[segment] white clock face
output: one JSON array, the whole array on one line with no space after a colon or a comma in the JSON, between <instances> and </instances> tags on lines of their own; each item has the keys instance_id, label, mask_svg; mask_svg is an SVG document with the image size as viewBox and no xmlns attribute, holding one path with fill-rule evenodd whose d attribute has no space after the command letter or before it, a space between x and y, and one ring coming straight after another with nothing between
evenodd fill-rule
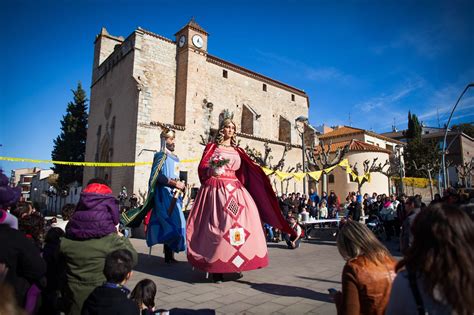
<instances>
[{"instance_id":1,"label":"white clock face","mask_svg":"<svg viewBox=\"0 0 474 315\"><path fill-rule=\"evenodd\" d=\"M192 39L193 44L198 48L202 48L203 46L203 40L201 36L199 35L194 35Z\"/></svg>"},{"instance_id":2,"label":"white clock face","mask_svg":"<svg viewBox=\"0 0 474 315\"><path fill-rule=\"evenodd\" d=\"M179 47L183 47L186 42L186 37L187 36L183 35L179 38L178 46L179 44Z\"/></svg>"}]
</instances>

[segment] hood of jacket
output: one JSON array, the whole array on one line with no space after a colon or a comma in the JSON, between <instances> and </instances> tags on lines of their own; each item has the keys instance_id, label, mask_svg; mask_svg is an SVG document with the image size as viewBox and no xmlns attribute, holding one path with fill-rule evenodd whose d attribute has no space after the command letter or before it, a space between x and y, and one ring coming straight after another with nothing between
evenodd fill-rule
<instances>
[{"instance_id":1,"label":"hood of jacket","mask_svg":"<svg viewBox=\"0 0 474 315\"><path fill-rule=\"evenodd\" d=\"M75 239L82 239L99 238L114 232L116 232L116 226L119 222L119 209L117 201L113 195L96 193L82 192L74 213L66 227L66 236Z\"/></svg>"}]
</instances>

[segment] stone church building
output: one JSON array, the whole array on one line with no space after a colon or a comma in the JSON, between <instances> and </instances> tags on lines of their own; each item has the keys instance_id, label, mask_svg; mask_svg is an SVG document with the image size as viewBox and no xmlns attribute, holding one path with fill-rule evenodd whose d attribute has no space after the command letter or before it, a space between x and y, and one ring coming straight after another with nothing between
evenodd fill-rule
<instances>
[{"instance_id":1,"label":"stone church building","mask_svg":"<svg viewBox=\"0 0 474 315\"><path fill-rule=\"evenodd\" d=\"M176 131L177 139L176 152L181 160L200 159L204 146L200 143L217 129L219 122L219 117L225 109L233 111L241 147L248 145L264 153L264 142L270 143L274 165L281 157L286 145L292 148L286 154L285 171L288 166L294 166L302 160L301 135L296 128L295 119L300 116L308 117L309 105L308 95L304 91L214 56L208 52L209 34L193 20L176 33L173 40L140 28L136 29L126 38L110 35L104 27L95 40L86 153L85 161L115 162L152 162L155 149L159 151L161 126L168 124ZM131 167L84 168L84 182L98 176L108 180L116 195L124 185L130 192L141 193L146 192L151 165ZM199 187L197 172L198 161L181 163L180 170L189 184ZM299 182L289 187L302 191L302 184Z\"/></svg>"}]
</instances>

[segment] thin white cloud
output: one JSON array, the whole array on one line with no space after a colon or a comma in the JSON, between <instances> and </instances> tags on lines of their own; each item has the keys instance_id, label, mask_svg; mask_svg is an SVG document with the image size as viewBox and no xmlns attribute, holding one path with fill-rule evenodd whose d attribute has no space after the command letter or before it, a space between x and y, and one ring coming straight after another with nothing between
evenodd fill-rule
<instances>
[{"instance_id":1,"label":"thin white cloud","mask_svg":"<svg viewBox=\"0 0 474 315\"><path fill-rule=\"evenodd\" d=\"M430 59L434 59L449 47L444 39L445 36L442 25L433 25L428 29L423 29L411 30L403 32L396 38L387 43L372 47L371 49L373 53L379 55L389 50L397 50L414 51L419 55Z\"/></svg>"},{"instance_id":2,"label":"thin white cloud","mask_svg":"<svg viewBox=\"0 0 474 315\"><path fill-rule=\"evenodd\" d=\"M402 86L394 91L388 94L383 94L360 103L355 106L365 112L369 112L373 110L382 108L386 109L394 106L398 102L410 94L414 91L419 89L424 86L424 80L417 78L416 80L412 80L408 81Z\"/></svg>"},{"instance_id":3,"label":"thin white cloud","mask_svg":"<svg viewBox=\"0 0 474 315\"><path fill-rule=\"evenodd\" d=\"M314 69L316 68L307 67L306 72L306 78L310 80L317 81L328 81L332 80L341 82L348 83L354 80L354 77L343 72L333 67L321 68Z\"/></svg>"},{"instance_id":4,"label":"thin white cloud","mask_svg":"<svg viewBox=\"0 0 474 315\"><path fill-rule=\"evenodd\" d=\"M451 112L453 107L459 96L462 91L458 87L456 88L452 85L451 85L435 93L432 99L428 100L428 107L430 108L423 112L418 116L420 120L427 122L434 121L438 119L445 121L447 120ZM461 114L465 116L467 111L474 109L474 95L471 95L474 89L470 88L472 89L466 93L460 103L459 103L455 113ZM474 115L474 111L472 114Z\"/></svg>"},{"instance_id":5,"label":"thin white cloud","mask_svg":"<svg viewBox=\"0 0 474 315\"><path fill-rule=\"evenodd\" d=\"M302 73L307 80L318 82L332 81L336 81L340 83L349 84L353 84L357 82L357 78L352 75L348 74L341 70L334 67L315 67L308 65L303 62L273 53L256 50L256 52L267 60L271 60L275 63L284 64L294 69L298 73Z\"/></svg>"}]
</instances>

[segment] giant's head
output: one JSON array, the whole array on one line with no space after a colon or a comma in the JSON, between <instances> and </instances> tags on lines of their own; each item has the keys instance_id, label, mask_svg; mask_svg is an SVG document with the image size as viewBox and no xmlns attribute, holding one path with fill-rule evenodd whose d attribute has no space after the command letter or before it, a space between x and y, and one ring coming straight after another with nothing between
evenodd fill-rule
<instances>
[{"instance_id":1,"label":"giant's head","mask_svg":"<svg viewBox=\"0 0 474 315\"><path fill-rule=\"evenodd\" d=\"M233 120L233 114L226 110L224 113L222 121L220 123L218 131L215 139L215 143L220 144L225 140L229 138L231 139L231 145L235 147L236 145L237 147L236 134L236 125L234 121Z\"/></svg>"},{"instance_id":2,"label":"giant's head","mask_svg":"<svg viewBox=\"0 0 474 315\"><path fill-rule=\"evenodd\" d=\"M160 135L161 143L161 150L164 150L165 146L169 151L173 152L175 149L175 132L169 128L165 127L163 127Z\"/></svg>"}]
</instances>

